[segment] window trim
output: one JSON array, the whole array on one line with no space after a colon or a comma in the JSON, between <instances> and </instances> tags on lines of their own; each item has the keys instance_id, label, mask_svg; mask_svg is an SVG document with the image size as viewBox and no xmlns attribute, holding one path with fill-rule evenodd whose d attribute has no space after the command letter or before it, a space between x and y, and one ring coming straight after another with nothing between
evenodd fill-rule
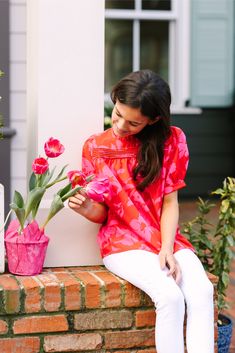
<instances>
[{"instance_id":1,"label":"window trim","mask_svg":"<svg viewBox=\"0 0 235 353\"><path fill-rule=\"evenodd\" d=\"M133 20L133 61L132 66L134 71L139 70L140 58L140 45L139 41L140 29L140 20L162 20L169 21L169 46L168 50L169 54L169 84L171 88L173 100L172 103L172 112L179 112L182 114L200 114L201 110L197 108L186 107L185 104L190 97L190 2L187 0L172 0L172 9L168 11L142 10L141 7L141 0L136 0L136 5L135 9L128 10L114 9L105 9L105 19ZM108 95L106 92L105 97L105 101Z\"/></svg>"}]
</instances>

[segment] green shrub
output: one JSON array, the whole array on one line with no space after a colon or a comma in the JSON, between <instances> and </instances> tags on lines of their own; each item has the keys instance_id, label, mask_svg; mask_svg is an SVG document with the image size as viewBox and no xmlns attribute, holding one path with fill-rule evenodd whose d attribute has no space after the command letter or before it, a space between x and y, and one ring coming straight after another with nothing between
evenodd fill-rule
<instances>
[{"instance_id":1,"label":"green shrub","mask_svg":"<svg viewBox=\"0 0 235 353\"><path fill-rule=\"evenodd\" d=\"M197 211L198 213L194 219L183 224L182 232L187 237L194 247L206 271L218 276L218 306L219 310L229 307L228 306L225 300L226 292L229 282L229 275L231 268L231 262L235 255L234 247L235 245L235 178L227 177L223 183L223 187L212 192L212 195L218 195L220 200L219 211L217 221L212 225L208 220L208 216L211 210L215 205L210 201L205 201L199 198Z\"/></svg>"}]
</instances>

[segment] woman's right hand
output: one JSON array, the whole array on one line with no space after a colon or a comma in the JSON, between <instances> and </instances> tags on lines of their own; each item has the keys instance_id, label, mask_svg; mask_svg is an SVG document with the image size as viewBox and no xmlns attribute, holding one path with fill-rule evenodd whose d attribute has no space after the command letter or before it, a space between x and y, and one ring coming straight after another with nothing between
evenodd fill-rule
<instances>
[{"instance_id":1,"label":"woman's right hand","mask_svg":"<svg viewBox=\"0 0 235 353\"><path fill-rule=\"evenodd\" d=\"M181 280L182 276L180 267L174 256L173 252L170 250L163 247L162 248L159 253L159 257L160 265L161 269L168 268L168 272L167 274L168 276L172 275L172 276L175 280L177 284L179 284Z\"/></svg>"},{"instance_id":2,"label":"woman's right hand","mask_svg":"<svg viewBox=\"0 0 235 353\"><path fill-rule=\"evenodd\" d=\"M78 192L73 196L69 198L68 205L71 209L80 214L86 217L89 210L92 211L92 200L85 195L85 193L82 193Z\"/></svg>"},{"instance_id":3,"label":"woman's right hand","mask_svg":"<svg viewBox=\"0 0 235 353\"><path fill-rule=\"evenodd\" d=\"M68 205L71 209L83 216L89 220L96 223L102 223L106 220L107 216L107 208L105 204L97 202L92 200L84 193L77 192L74 196L73 196L69 198Z\"/></svg>"}]
</instances>

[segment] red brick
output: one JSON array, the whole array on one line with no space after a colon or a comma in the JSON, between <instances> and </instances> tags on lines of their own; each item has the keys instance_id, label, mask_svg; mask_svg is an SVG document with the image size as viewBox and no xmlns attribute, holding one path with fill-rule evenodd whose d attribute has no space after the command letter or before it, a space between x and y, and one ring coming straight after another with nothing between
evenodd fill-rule
<instances>
[{"instance_id":1,"label":"red brick","mask_svg":"<svg viewBox=\"0 0 235 353\"><path fill-rule=\"evenodd\" d=\"M133 320L131 312L126 310L118 311L120 310L113 311L107 310L105 311L100 311L76 314L74 318L74 328L77 330L89 330L106 329L127 328L131 328Z\"/></svg>"},{"instance_id":2,"label":"red brick","mask_svg":"<svg viewBox=\"0 0 235 353\"><path fill-rule=\"evenodd\" d=\"M0 339L0 341L1 353L38 353L40 350L40 339L37 337L21 337L19 338L10 338Z\"/></svg>"},{"instance_id":3,"label":"red brick","mask_svg":"<svg viewBox=\"0 0 235 353\"><path fill-rule=\"evenodd\" d=\"M16 280L13 276L7 275L1 275L0 278L0 287L2 287L4 291L5 305L5 309L6 313L15 313L19 312L20 308L20 289L18 284Z\"/></svg>"},{"instance_id":4,"label":"red brick","mask_svg":"<svg viewBox=\"0 0 235 353\"><path fill-rule=\"evenodd\" d=\"M111 351L106 351L106 353L115 353L113 352L120 353L157 353L155 348L151 348L153 349L145 349L141 350L143 349L139 350L140 349L136 350L124 350L126 351L122 350L115 351L109 352Z\"/></svg>"},{"instance_id":5,"label":"red brick","mask_svg":"<svg viewBox=\"0 0 235 353\"><path fill-rule=\"evenodd\" d=\"M138 350L134 353L156 353L156 349L154 348L150 349L141 350L143 349L139 350Z\"/></svg>"},{"instance_id":6,"label":"red brick","mask_svg":"<svg viewBox=\"0 0 235 353\"><path fill-rule=\"evenodd\" d=\"M55 332L68 331L68 325L67 318L63 315L54 315L52 316L33 316L25 317L15 320L14 324L13 325L13 330L14 334L32 333L49 332Z\"/></svg>"},{"instance_id":7,"label":"red brick","mask_svg":"<svg viewBox=\"0 0 235 353\"><path fill-rule=\"evenodd\" d=\"M121 350L121 352L119 349L118 351L114 351L110 352L111 351L106 351L106 353L110 353L114 352L118 353L116 352L121 353L136 353L136 351L131 351L133 350L129 351L131 350L124 350L126 351Z\"/></svg>"},{"instance_id":8,"label":"red brick","mask_svg":"<svg viewBox=\"0 0 235 353\"><path fill-rule=\"evenodd\" d=\"M26 313L30 313L39 312L41 309L41 301L40 286L32 277L26 276L25 277L17 276L18 281L21 283L24 288L25 294L25 311Z\"/></svg>"},{"instance_id":9,"label":"red brick","mask_svg":"<svg viewBox=\"0 0 235 353\"><path fill-rule=\"evenodd\" d=\"M37 277L44 286L44 309L49 312L56 311L58 311L61 304L61 288L59 283L54 274L47 273L43 273L43 274L37 276Z\"/></svg>"},{"instance_id":10,"label":"red brick","mask_svg":"<svg viewBox=\"0 0 235 353\"><path fill-rule=\"evenodd\" d=\"M102 270L102 271L104 270L104 266L100 265L94 265L89 266L85 266L71 267L66 268L72 273L75 271L79 271L83 272L81 271L87 272L85 271L90 271L94 272Z\"/></svg>"},{"instance_id":11,"label":"red brick","mask_svg":"<svg viewBox=\"0 0 235 353\"><path fill-rule=\"evenodd\" d=\"M74 271L74 272L78 278L82 281L85 287L85 306L88 308L97 308L101 307L101 285L97 279L93 277L90 273L78 271Z\"/></svg>"},{"instance_id":12,"label":"red brick","mask_svg":"<svg viewBox=\"0 0 235 353\"><path fill-rule=\"evenodd\" d=\"M55 267L53 268L46 268L42 271L44 272L51 273L63 272L67 272L67 268L63 267Z\"/></svg>"},{"instance_id":13,"label":"red brick","mask_svg":"<svg viewBox=\"0 0 235 353\"><path fill-rule=\"evenodd\" d=\"M117 331L105 333L105 347L109 349L120 348L129 348L149 346L154 346L155 342L155 334L154 329L150 330L137 330L121 331Z\"/></svg>"},{"instance_id":14,"label":"red brick","mask_svg":"<svg viewBox=\"0 0 235 353\"><path fill-rule=\"evenodd\" d=\"M135 323L136 327L140 328L141 327L151 326L155 326L156 314L155 310L143 310L145 311L140 310L142 311L137 311L136 314L135 319Z\"/></svg>"},{"instance_id":15,"label":"red brick","mask_svg":"<svg viewBox=\"0 0 235 353\"><path fill-rule=\"evenodd\" d=\"M144 292L140 293L142 294L142 306L147 306L151 307L155 305L154 304L149 296Z\"/></svg>"},{"instance_id":16,"label":"red brick","mask_svg":"<svg viewBox=\"0 0 235 353\"><path fill-rule=\"evenodd\" d=\"M130 282L125 281L125 288L124 286L125 296L124 305L127 307L136 307L140 306L141 300L141 290L129 283Z\"/></svg>"},{"instance_id":17,"label":"red brick","mask_svg":"<svg viewBox=\"0 0 235 353\"><path fill-rule=\"evenodd\" d=\"M212 274L208 272L207 271L207 275L209 279L213 284L217 284L218 282L218 277L213 274Z\"/></svg>"},{"instance_id":18,"label":"red brick","mask_svg":"<svg viewBox=\"0 0 235 353\"><path fill-rule=\"evenodd\" d=\"M78 280L73 277L69 273L63 272L58 272L60 273L55 273L55 274L59 281L63 284L65 292L65 300L64 298L65 304L65 309L68 310L79 310L81 307L81 286Z\"/></svg>"},{"instance_id":19,"label":"red brick","mask_svg":"<svg viewBox=\"0 0 235 353\"><path fill-rule=\"evenodd\" d=\"M0 334L6 334L8 330L8 325L6 321L2 320L0 320Z\"/></svg>"},{"instance_id":20,"label":"red brick","mask_svg":"<svg viewBox=\"0 0 235 353\"><path fill-rule=\"evenodd\" d=\"M96 276L100 278L101 280L105 282L105 307L117 307L121 306L121 283L114 275L109 272L105 271L101 271L96 273Z\"/></svg>"},{"instance_id":21,"label":"red brick","mask_svg":"<svg viewBox=\"0 0 235 353\"><path fill-rule=\"evenodd\" d=\"M97 333L91 333L85 334L74 334L60 335L46 336L44 339L44 351L48 353L49 352L73 352L91 350L97 349L101 348L102 344L102 337Z\"/></svg>"}]
</instances>

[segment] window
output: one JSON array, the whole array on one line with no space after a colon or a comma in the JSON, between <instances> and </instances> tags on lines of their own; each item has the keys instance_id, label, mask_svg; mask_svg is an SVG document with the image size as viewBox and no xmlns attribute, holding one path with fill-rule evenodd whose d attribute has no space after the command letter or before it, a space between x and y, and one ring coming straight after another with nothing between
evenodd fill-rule
<instances>
[{"instance_id":1,"label":"window","mask_svg":"<svg viewBox=\"0 0 235 353\"><path fill-rule=\"evenodd\" d=\"M132 71L148 68L156 72L164 78L170 85L173 98L173 105L179 108L183 108L189 97L189 8L189 4L188 0L106 0L105 5L106 9L105 14L106 18L105 33L105 90L107 98L112 86L121 78Z\"/></svg>"}]
</instances>

